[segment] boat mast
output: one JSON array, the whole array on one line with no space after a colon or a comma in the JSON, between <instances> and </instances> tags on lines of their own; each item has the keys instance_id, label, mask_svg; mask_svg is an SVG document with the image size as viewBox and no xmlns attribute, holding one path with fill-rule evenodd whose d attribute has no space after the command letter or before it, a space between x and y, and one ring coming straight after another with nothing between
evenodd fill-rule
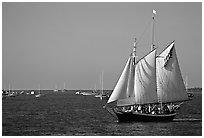
<instances>
[{"instance_id":1,"label":"boat mast","mask_svg":"<svg viewBox=\"0 0 204 138\"><path fill-rule=\"evenodd\" d=\"M64 91L65 89L66 85L65 87L65 81L64 84Z\"/></svg>"},{"instance_id":2,"label":"boat mast","mask_svg":"<svg viewBox=\"0 0 204 138\"><path fill-rule=\"evenodd\" d=\"M40 83L39 85L39 96L40 94Z\"/></svg>"},{"instance_id":3,"label":"boat mast","mask_svg":"<svg viewBox=\"0 0 204 138\"><path fill-rule=\"evenodd\" d=\"M133 52L136 56L136 43L137 39L135 38L134 45Z\"/></svg>"},{"instance_id":4,"label":"boat mast","mask_svg":"<svg viewBox=\"0 0 204 138\"><path fill-rule=\"evenodd\" d=\"M9 96L10 94L10 83L9 85Z\"/></svg>"},{"instance_id":5,"label":"boat mast","mask_svg":"<svg viewBox=\"0 0 204 138\"><path fill-rule=\"evenodd\" d=\"M94 92L97 92L96 88L96 84L95 82Z\"/></svg>"},{"instance_id":6,"label":"boat mast","mask_svg":"<svg viewBox=\"0 0 204 138\"><path fill-rule=\"evenodd\" d=\"M154 44L154 24L155 20L156 10L153 9L152 14L152 38L151 51L155 49L156 48ZM160 107L162 111L162 99L159 98L158 102L160 102ZM157 87L156 86L156 88L157 88ZM157 90L156 89L156 91L157 91Z\"/></svg>"},{"instance_id":7,"label":"boat mast","mask_svg":"<svg viewBox=\"0 0 204 138\"><path fill-rule=\"evenodd\" d=\"M137 39L135 38L133 51L132 55L133 59L134 66L136 63L136 43Z\"/></svg>"},{"instance_id":8,"label":"boat mast","mask_svg":"<svg viewBox=\"0 0 204 138\"><path fill-rule=\"evenodd\" d=\"M188 76L186 76L185 85L186 83L186 90L188 90Z\"/></svg>"},{"instance_id":9,"label":"boat mast","mask_svg":"<svg viewBox=\"0 0 204 138\"><path fill-rule=\"evenodd\" d=\"M102 72L101 81L102 91L101 89L102 92L101 92L103 96L103 71Z\"/></svg>"},{"instance_id":10,"label":"boat mast","mask_svg":"<svg viewBox=\"0 0 204 138\"><path fill-rule=\"evenodd\" d=\"M157 11L153 10L152 15L152 24L153 22L152 29L152 38L151 51L155 49L154 40L154 23L156 12Z\"/></svg>"}]
</instances>

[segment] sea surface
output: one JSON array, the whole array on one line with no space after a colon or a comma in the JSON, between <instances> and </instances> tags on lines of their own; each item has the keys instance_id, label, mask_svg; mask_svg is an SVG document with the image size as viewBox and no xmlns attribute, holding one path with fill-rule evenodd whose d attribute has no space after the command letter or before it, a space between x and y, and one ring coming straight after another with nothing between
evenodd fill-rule
<instances>
[{"instance_id":1,"label":"sea surface","mask_svg":"<svg viewBox=\"0 0 204 138\"><path fill-rule=\"evenodd\" d=\"M5 136L52 136L122 136L194 136L202 136L202 96L201 92L195 92L192 100L183 103L174 122L144 122L122 123L118 123L116 118L110 114L107 110L103 109L103 107L106 103L106 100L101 100L92 96L75 95L76 91L56 92L45 90L40 93L45 94L41 97L36 99L34 95L21 95L14 97L9 97L2 99L2 135Z\"/></svg>"}]
</instances>

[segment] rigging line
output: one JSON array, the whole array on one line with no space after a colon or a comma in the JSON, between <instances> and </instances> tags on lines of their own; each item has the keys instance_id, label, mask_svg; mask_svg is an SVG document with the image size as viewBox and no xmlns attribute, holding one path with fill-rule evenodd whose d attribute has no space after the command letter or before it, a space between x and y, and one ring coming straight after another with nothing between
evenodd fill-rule
<instances>
[{"instance_id":1,"label":"rigging line","mask_svg":"<svg viewBox=\"0 0 204 138\"><path fill-rule=\"evenodd\" d=\"M138 44L144 35L147 30L147 29L150 25L152 20L152 18L151 18L145 27L145 28L143 32L139 38L136 44Z\"/></svg>"}]
</instances>

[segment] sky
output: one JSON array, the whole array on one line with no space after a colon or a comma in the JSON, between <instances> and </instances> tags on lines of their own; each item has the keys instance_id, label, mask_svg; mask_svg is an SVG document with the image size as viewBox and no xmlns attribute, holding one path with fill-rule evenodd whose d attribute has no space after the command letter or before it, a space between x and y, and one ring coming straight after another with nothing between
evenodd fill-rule
<instances>
[{"instance_id":1,"label":"sky","mask_svg":"<svg viewBox=\"0 0 204 138\"><path fill-rule=\"evenodd\" d=\"M176 50L182 74L184 80L188 79L188 87L202 87L202 2L179 2L174 3L146 2L131 2L127 3L123 2L104 3L98 2L94 3L86 2L43 3L37 2L33 3L3 2L2 7L2 89L37 89L40 87L42 89L63 89L65 84L65 89L94 89L96 84L97 89L101 89L100 82L100 77L103 71L103 88L112 90L115 86L130 54L133 47L134 38L136 37L138 42L137 55L141 57L150 51L150 47L152 39L152 9L156 10L154 26L154 42L158 49L158 54L170 43L175 40Z\"/></svg>"}]
</instances>

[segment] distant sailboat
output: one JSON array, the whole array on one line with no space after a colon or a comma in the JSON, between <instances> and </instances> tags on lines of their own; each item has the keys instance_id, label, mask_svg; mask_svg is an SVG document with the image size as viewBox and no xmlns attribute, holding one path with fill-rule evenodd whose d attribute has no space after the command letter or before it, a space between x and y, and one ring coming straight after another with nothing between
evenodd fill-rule
<instances>
[{"instance_id":1,"label":"distant sailboat","mask_svg":"<svg viewBox=\"0 0 204 138\"><path fill-rule=\"evenodd\" d=\"M94 86L94 90L91 92L94 93L96 94L97 93L96 84Z\"/></svg>"},{"instance_id":2,"label":"distant sailboat","mask_svg":"<svg viewBox=\"0 0 204 138\"><path fill-rule=\"evenodd\" d=\"M24 91L21 91L20 94L24 94Z\"/></svg>"},{"instance_id":3,"label":"distant sailboat","mask_svg":"<svg viewBox=\"0 0 204 138\"><path fill-rule=\"evenodd\" d=\"M9 83L9 87L8 96L12 95L11 94L10 85Z\"/></svg>"},{"instance_id":4,"label":"distant sailboat","mask_svg":"<svg viewBox=\"0 0 204 138\"><path fill-rule=\"evenodd\" d=\"M74 93L77 95L81 95L81 89L77 91Z\"/></svg>"},{"instance_id":5,"label":"distant sailboat","mask_svg":"<svg viewBox=\"0 0 204 138\"><path fill-rule=\"evenodd\" d=\"M39 93L36 95L34 96L37 98L41 97L40 84L39 87Z\"/></svg>"},{"instance_id":6,"label":"distant sailboat","mask_svg":"<svg viewBox=\"0 0 204 138\"><path fill-rule=\"evenodd\" d=\"M54 92L58 92L57 86L56 84L54 91L53 89Z\"/></svg>"},{"instance_id":7,"label":"distant sailboat","mask_svg":"<svg viewBox=\"0 0 204 138\"><path fill-rule=\"evenodd\" d=\"M188 97L193 98L191 97L195 97L194 96L193 92L188 91L188 77L186 75L185 83L186 91L188 95Z\"/></svg>"},{"instance_id":8,"label":"distant sailboat","mask_svg":"<svg viewBox=\"0 0 204 138\"><path fill-rule=\"evenodd\" d=\"M96 95L94 94L96 93L89 92L82 92L79 94L86 96Z\"/></svg>"},{"instance_id":9,"label":"distant sailboat","mask_svg":"<svg viewBox=\"0 0 204 138\"><path fill-rule=\"evenodd\" d=\"M103 74L104 72L102 70L100 78L101 90L99 94L98 94L94 96L100 98L100 100L107 99L108 97L108 96L105 92L104 94L103 85Z\"/></svg>"},{"instance_id":10,"label":"distant sailboat","mask_svg":"<svg viewBox=\"0 0 204 138\"><path fill-rule=\"evenodd\" d=\"M30 94L33 95L34 95L35 91L31 91Z\"/></svg>"},{"instance_id":11,"label":"distant sailboat","mask_svg":"<svg viewBox=\"0 0 204 138\"><path fill-rule=\"evenodd\" d=\"M103 89L102 87L101 90L99 89L99 94L98 92L95 96L96 98L100 98L103 92L102 88ZM102 85L102 80L101 75L100 73L99 80L99 87Z\"/></svg>"},{"instance_id":12,"label":"distant sailboat","mask_svg":"<svg viewBox=\"0 0 204 138\"><path fill-rule=\"evenodd\" d=\"M58 90L56 89L52 90L55 92L58 92Z\"/></svg>"},{"instance_id":13,"label":"distant sailboat","mask_svg":"<svg viewBox=\"0 0 204 138\"><path fill-rule=\"evenodd\" d=\"M67 90L66 89L66 85L64 81L64 89L62 89L62 92L66 92Z\"/></svg>"},{"instance_id":14,"label":"distant sailboat","mask_svg":"<svg viewBox=\"0 0 204 138\"><path fill-rule=\"evenodd\" d=\"M127 121L169 121L173 120L176 114L176 110L178 110L180 106L184 101L189 100L187 94L185 90L185 86L183 80L180 70L175 48L175 43L174 41L169 45L158 55L156 55L157 50L154 46L153 41L152 42L151 51L141 58L142 59L137 60L136 51L136 40L135 40L133 49L121 75L107 103L104 107L110 112L115 114L120 122ZM111 107L111 102L115 106ZM154 22L154 15L153 20Z\"/></svg>"},{"instance_id":15,"label":"distant sailboat","mask_svg":"<svg viewBox=\"0 0 204 138\"><path fill-rule=\"evenodd\" d=\"M100 98L101 100L106 99L110 98L109 97L109 95L104 92L103 85L103 76L104 72L102 70L101 81L101 85L102 89L101 87L101 93Z\"/></svg>"},{"instance_id":16,"label":"distant sailboat","mask_svg":"<svg viewBox=\"0 0 204 138\"><path fill-rule=\"evenodd\" d=\"M76 93L76 95L80 95L80 91L76 91L75 95Z\"/></svg>"},{"instance_id":17,"label":"distant sailboat","mask_svg":"<svg viewBox=\"0 0 204 138\"><path fill-rule=\"evenodd\" d=\"M10 83L9 86L9 95L7 96L11 97L15 97L16 95L14 91L13 92L12 87L10 90Z\"/></svg>"}]
</instances>

